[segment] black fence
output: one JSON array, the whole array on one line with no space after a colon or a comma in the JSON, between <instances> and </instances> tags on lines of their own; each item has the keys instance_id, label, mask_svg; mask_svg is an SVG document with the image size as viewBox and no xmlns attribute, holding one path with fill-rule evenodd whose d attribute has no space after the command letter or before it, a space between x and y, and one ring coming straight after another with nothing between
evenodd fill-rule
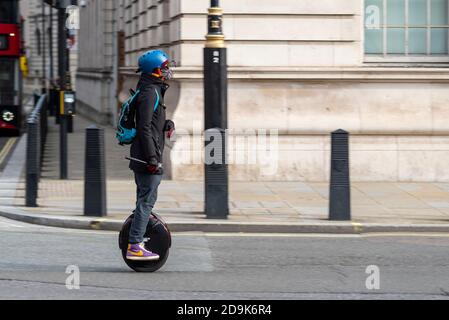
<instances>
[{"instance_id":1,"label":"black fence","mask_svg":"<svg viewBox=\"0 0 449 320\"><path fill-rule=\"evenodd\" d=\"M26 207L37 207L38 185L41 174L41 170L48 128L48 118L47 114L48 108L47 95L45 94L39 96L35 94L35 105L33 110L27 118L27 140L26 163Z\"/></svg>"}]
</instances>

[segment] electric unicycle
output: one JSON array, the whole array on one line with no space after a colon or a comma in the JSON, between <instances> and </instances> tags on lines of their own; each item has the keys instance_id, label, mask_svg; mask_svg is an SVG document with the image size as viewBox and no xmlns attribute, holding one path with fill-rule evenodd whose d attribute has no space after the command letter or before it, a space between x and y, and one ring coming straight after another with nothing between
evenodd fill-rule
<instances>
[{"instance_id":1,"label":"electric unicycle","mask_svg":"<svg viewBox=\"0 0 449 320\"><path fill-rule=\"evenodd\" d=\"M127 249L128 245L129 233L134 214L133 214L125 221L119 234L119 246L125 263L132 269L137 272L155 272L163 266L167 260L169 254L169 250L171 246L171 235L167 225L160 216L152 212L150 217L144 237L144 244L146 249L158 254L160 256L159 260L147 261L130 260L126 258Z\"/></svg>"}]
</instances>

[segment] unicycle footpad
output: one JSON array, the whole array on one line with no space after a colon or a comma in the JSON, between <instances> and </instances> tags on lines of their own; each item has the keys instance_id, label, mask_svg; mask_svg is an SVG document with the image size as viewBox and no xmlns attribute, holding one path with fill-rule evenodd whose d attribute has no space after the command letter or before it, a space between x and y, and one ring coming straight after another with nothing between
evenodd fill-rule
<instances>
[{"instance_id":1,"label":"unicycle footpad","mask_svg":"<svg viewBox=\"0 0 449 320\"><path fill-rule=\"evenodd\" d=\"M119 234L119 247L122 253L122 256L126 264L135 271L140 272L154 272L161 268L167 260L169 254L169 250L171 246L171 234L165 222L156 214L152 213L145 233L144 238L149 239L145 243L145 248L159 255L161 259L154 261L144 261L128 260L126 256L129 237L129 232L134 215L133 214L125 221Z\"/></svg>"}]
</instances>

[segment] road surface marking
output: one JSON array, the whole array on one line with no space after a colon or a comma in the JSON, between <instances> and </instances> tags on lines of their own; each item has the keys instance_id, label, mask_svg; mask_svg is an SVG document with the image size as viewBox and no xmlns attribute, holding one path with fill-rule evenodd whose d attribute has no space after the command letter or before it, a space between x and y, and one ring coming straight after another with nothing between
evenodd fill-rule
<instances>
[{"instance_id":1,"label":"road surface marking","mask_svg":"<svg viewBox=\"0 0 449 320\"><path fill-rule=\"evenodd\" d=\"M172 232L172 235L177 236L184 236L189 237L193 236L216 237L270 237L301 238L363 238L386 237L430 237L449 238L449 234L443 233L422 232L410 233L412 232L406 233L397 232L393 233L375 233L353 234L318 234L320 233L311 234L303 233L305 234L279 233L213 233L191 232L179 232L181 233Z\"/></svg>"},{"instance_id":2,"label":"road surface marking","mask_svg":"<svg viewBox=\"0 0 449 320\"><path fill-rule=\"evenodd\" d=\"M370 238L371 237L428 237L449 238L449 234L445 233L420 232L413 233L401 232L389 233L385 232L387 233L371 233L363 234L362 237Z\"/></svg>"},{"instance_id":3,"label":"road surface marking","mask_svg":"<svg viewBox=\"0 0 449 320\"><path fill-rule=\"evenodd\" d=\"M3 163L3 162L6 157L17 139L18 138L10 138L7 142L3 148L0 152L0 164Z\"/></svg>"},{"instance_id":4,"label":"road surface marking","mask_svg":"<svg viewBox=\"0 0 449 320\"><path fill-rule=\"evenodd\" d=\"M15 227L16 228L24 228L24 226L11 223L7 222L8 223L2 222L0 220L0 229L3 228Z\"/></svg>"},{"instance_id":5,"label":"road surface marking","mask_svg":"<svg viewBox=\"0 0 449 320\"><path fill-rule=\"evenodd\" d=\"M173 235L178 236L194 236L217 237L282 237L289 238L293 237L300 238L358 238L362 236L358 234L317 234L319 233L312 234L306 233L302 234L292 233L217 233L187 232L172 232Z\"/></svg>"},{"instance_id":6,"label":"road surface marking","mask_svg":"<svg viewBox=\"0 0 449 320\"><path fill-rule=\"evenodd\" d=\"M352 224L354 231L354 232L358 233L362 233L363 231L363 225L361 223L353 222Z\"/></svg>"},{"instance_id":7,"label":"road surface marking","mask_svg":"<svg viewBox=\"0 0 449 320\"><path fill-rule=\"evenodd\" d=\"M364 238L387 237L424 237L449 238L449 233L433 232L381 232L357 234L345 234L295 233L242 233L238 232L232 233L229 232L223 233L218 232L214 233L206 232L208 233L197 231L199 232L171 232L174 237L258 237L299 238ZM73 233L99 235L118 235L118 231L102 230L93 230L62 228L40 225L32 224L24 222L15 223L15 220L0 217L0 226L12 225L18 227L26 227L33 231L57 233Z\"/></svg>"}]
</instances>

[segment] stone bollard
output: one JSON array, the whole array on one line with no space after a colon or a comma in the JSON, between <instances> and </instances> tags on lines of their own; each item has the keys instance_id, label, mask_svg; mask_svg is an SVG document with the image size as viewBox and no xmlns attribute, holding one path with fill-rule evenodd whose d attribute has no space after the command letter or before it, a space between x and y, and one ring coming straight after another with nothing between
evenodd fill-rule
<instances>
[{"instance_id":1,"label":"stone bollard","mask_svg":"<svg viewBox=\"0 0 449 320\"><path fill-rule=\"evenodd\" d=\"M104 134L104 129L91 125L86 130L85 163L85 173L84 196L84 215L89 216L107 216L106 193L106 178L105 157Z\"/></svg>"}]
</instances>

